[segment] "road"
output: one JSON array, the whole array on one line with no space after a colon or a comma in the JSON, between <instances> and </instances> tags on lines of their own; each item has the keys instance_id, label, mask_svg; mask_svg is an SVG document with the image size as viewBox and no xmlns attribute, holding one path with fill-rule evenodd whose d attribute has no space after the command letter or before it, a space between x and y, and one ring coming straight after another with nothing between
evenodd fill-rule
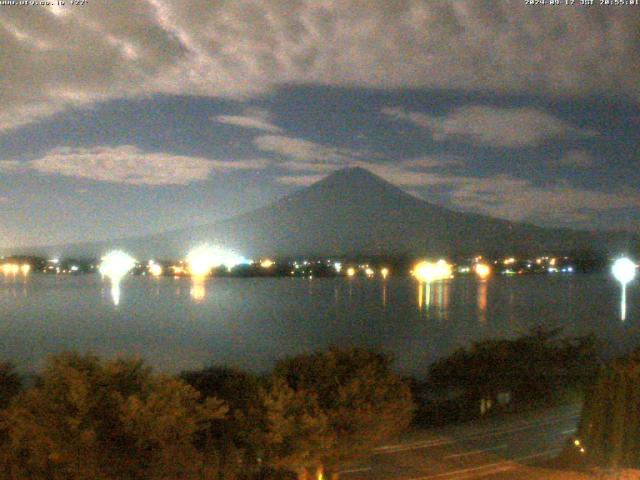
<instances>
[{"instance_id":1,"label":"road","mask_svg":"<svg viewBox=\"0 0 640 480\"><path fill-rule=\"evenodd\" d=\"M343 467L339 477L350 480L374 479L379 480L457 480L479 478L489 478L502 472L515 471L525 465L557 454L567 440L575 431L579 417L579 405L571 405L499 419L490 419L463 425L431 430L413 431L396 442L379 447L369 459Z\"/></svg>"}]
</instances>

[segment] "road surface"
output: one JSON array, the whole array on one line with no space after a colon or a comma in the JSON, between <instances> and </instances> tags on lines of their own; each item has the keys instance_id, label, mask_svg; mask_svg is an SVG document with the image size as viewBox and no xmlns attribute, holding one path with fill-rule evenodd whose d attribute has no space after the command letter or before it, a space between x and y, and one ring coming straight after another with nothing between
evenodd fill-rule
<instances>
[{"instance_id":1,"label":"road surface","mask_svg":"<svg viewBox=\"0 0 640 480\"><path fill-rule=\"evenodd\" d=\"M569 405L538 412L480 421L463 425L431 430L414 431L395 442L378 447L371 457L358 463L345 466L340 472L340 478L351 480L375 479L380 480L457 480L479 478L487 478L504 472L515 471L524 465L556 455L567 440L575 431L579 417L580 405Z\"/></svg>"}]
</instances>

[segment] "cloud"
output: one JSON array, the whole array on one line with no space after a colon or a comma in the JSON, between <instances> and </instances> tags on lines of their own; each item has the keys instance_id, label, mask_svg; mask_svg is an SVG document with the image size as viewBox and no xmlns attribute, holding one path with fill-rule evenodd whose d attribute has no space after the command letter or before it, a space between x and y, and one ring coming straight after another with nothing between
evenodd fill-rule
<instances>
[{"instance_id":1,"label":"cloud","mask_svg":"<svg viewBox=\"0 0 640 480\"><path fill-rule=\"evenodd\" d=\"M640 209L640 196L635 192L629 191L618 193L590 190L572 187L565 185L537 186L528 181L505 176L489 179L470 179L454 180L450 198L454 205L466 210L474 210L489 215L514 221L527 221L543 224L581 224L588 229L594 213L607 212L629 208Z\"/></svg>"},{"instance_id":2,"label":"cloud","mask_svg":"<svg viewBox=\"0 0 640 480\"><path fill-rule=\"evenodd\" d=\"M0 71L2 80L0 128L12 128L73 106L88 106L105 100L162 94L199 95L242 99L271 92L284 85L303 84L391 89L416 88L541 95L564 98L579 95L617 95L640 100L640 53L637 46L638 16L624 8L597 9L576 7L536 10L511 1L435 2L412 0L385 2L363 2L359 0L303 0L193 1L146 0L135 2L92 2L86 7L41 8L13 7L0 9L0 41L3 47Z\"/></svg>"},{"instance_id":3,"label":"cloud","mask_svg":"<svg viewBox=\"0 0 640 480\"><path fill-rule=\"evenodd\" d=\"M193 182L204 181L214 172L227 172L237 170L252 170L264 168L269 164L269 160L259 159L235 160L228 161L214 160L198 157L183 156L160 152L144 152L133 146L124 145L116 147L103 147L81 148L59 147L50 151L42 157L34 160L22 162L8 161L0 162L0 170L17 173L32 172L48 175L58 175L95 181L134 185L160 186L165 185L186 185Z\"/></svg>"},{"instance_id":4,"label":"cloud","mask_svg":"<svg viewBox=\"0 0 640 480\"><path fill-rule=\"evenodd\" d=\"M258 109L246 111L244 115L220 115L212 118L216 121L225 124L233 125L245 128L261 130L272 133L281 133L282 129L271 122L269 113L266 110Z\"/></svg>"},{"instance_id":5,"label":"cloud","mask_svg":"<svg viewBox=\"0 0 640 480\"><path fill-rule=\"evenodd\" d=\"M326 177L326 175L319 174L315 175L281 175L276 177L276 179L279 183L287 185L300 186L307 186L317 182L321 180Z\"/></svg>"},{"instance_id":6,"label":"cloud","mask_svg":"<svg viewBox=\"0 0 640 480\"><path fill-rule=\"evenodd\" d=\"M300 161L287 161L278 163L279 168L293 172L331 172L337 169L342 168L342 166L331 163L323 163Z\"/></svg>"},{"instance_id":7,"label":"cloud","mask_svg":"<svg viewBox=\"0 0 640 480\"><path fill-rule=\"evenodd\" d=\"M413 169L417 170L428 169L439 167L443 167L460 166L464 165L464 160L461 156L446 155L441 156L427 156L405 159L400 162L401 166L406 169Z\"/></svg>"},{"instance_id":8,"label":"cloud","mask_svg":"<svg viewBox=\"0 0 640 480\"><path fill-rule=\"evenodd\" d=\"M593 156L588 152L584 150L569 150L565 155L561 157L558 163L560 165L566 167L578 168L583 169L589 168L595 166L597 162Z\"/></svg>"},{"instance_id":9,"label":"cloud","mask_svg":"<svg viewBox=\"0 0 640 480\"><path fill-rule=\"evenodd\" d=\"M298 138L276 135L267 135L257 137L254 141L257 148L263 151L272 153L285 158L302 162L314 162L336 164L345 164L353 158L361 154L353 149L330 147L310 141Z\"/></svg>"},{"instance_id":10,"label":"cloud","mask_svg":"<svg viewBox=\"0 0 640 480\"><path fill-rule=\"evenodd\" d=\"M291 185L309 185L322 178L327 174L346 167L363 167L398 185L409 187L414 186L421 186L438 183L439 176L428 172L436 168L458 166L464 163L461 157L449 155L435 156L426 155L419 157L403 159L393 162L388 161L384 163L371 161L369 153L352 149L330 147L299 138L280 136L262 136L253 140L259 149L273 153L281 157L280 161L273 164L281 170L285 170L286 174L277 176L276 180L280 183Z\"/></svg>"},{"instance_id":11,"label":"cloud","mask_svg":"<svg viewBox=\"0 0 640 480\"><path fill-rule=\"evenodd\" d=\"M412 112L396 107L387 107L382 109L382 113L396 120L407 121L430 132L435 141L460 140L484 146L514 148L540 145L551 140L562 138L570 135L577 136L589 136L595 133L590 130L581 130L545 112L531 108L501 108L490 106L475 105L460 107L443 116L435 116L417 112Z\"/></svg>"}]
</instances>

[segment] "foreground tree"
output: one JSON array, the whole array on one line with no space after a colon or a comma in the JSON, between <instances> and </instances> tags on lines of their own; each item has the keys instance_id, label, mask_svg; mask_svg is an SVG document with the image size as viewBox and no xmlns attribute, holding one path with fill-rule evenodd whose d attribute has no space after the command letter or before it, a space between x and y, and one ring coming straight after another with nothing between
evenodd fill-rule
<instances>
[{"instance_id":1,"label":"foreground tree","mask_svg":"<svg viewBox=\"0 0 640 480\"><path fill-rule=\"evenodd\" d=\"M40 384L17 396L7 410L3 412L1 425L3 442L0 448L0 468L5 477L15 479L80 480L201 478L205 467L203 453L197 449L195 440L210 421L225 416L226 406L219 400L211 398L199 403L199 392L179 380L155 375L139 360L122 360L103 362L94 356L69 353L52 357L42 375Z\"/></svg>"},{"instance_id":2,"label":"foreground tree","mask_svg":"<svg viewBox=\"0 0 640 480\"><path fill-rule=\"evenodd\" d=\"M262 428L255 437L257 444L261 445L262 459L266 465L276 469L294 471L301 480L307 478L309 473L322 469L324 457L335 445L335 435L331 428L327 415L320 407L317 396L314 392L303 389L292 389L283 378L274 377L270 385L261 392L264 409L264 418Z\"/></svg>"},{"instance_id":3,"label":"foreground tree","mask_svg":"<svg viewBox=\"0 0 640 480\"><path fill-rule=\"evenodd\" d=\"M272 420L269 424L269 432L284 445L294 446L295 455L287 453L288 457L287 463L299 465L298 472L301 478L310 468L334 465L341 461L367 453L384 439L399 433L409 425L413 416L414 406L409 388L391 369L391 358L384 354L364 349L341 349L335 348L328 351L293 357L279 362L274 369L271 391L266 405L269 418L282 417L290 421ZM277 459L287 458L281 451L275 451Z\"/></svg>"},{"instance_id":4,"label":"foreground tree","mask_svg":"<svg viewBox=\"0 0 640 480\"><path fill-rule=\"evenodd\" d=\"M602 466L617 467L640 468L640 348L627 358L615 361L604 369L586 399L580 424L578 439L584 447L584 456L590 461Z\"/></svg>"},{"instance_id":5,"label":"foreground tree","mask_svg":"<svg viewBox=\"0 0 640 480\"><path fill-rule=\"evenodd\" d=\"M473 406L480 398L495 398L499 392L510 392L513 401L517 403L528 403L554 400L569 388L581 389L594 380L599 368L599 363L595 338L590 336L559 340L560 329L552 329L536 328L527 334L515 339L495 339L475 343L469 348L459 349L449 356L434 363L429 370L429 385L438 390L456 389L461 390Z\"/></svg>"},{"instance_id":6,"label":"foreground tree","mask_svg":"<svg viewBox=\"0 0 640 480\"><path fill-rule=\"evenodd\" d=\"M19 393L22 387L22 380L15 370L12 364L8 363L0 363L0 409L3 409L7 407L13 397Z\"/></svg>"},{"instance_id":7,"label":"foreground tree","mask_svg":"<svg viewBox=\"0 0 640 480\"><path fill-rule=\"evenodd\" d=\"M199 370L183 372L179 377L201 393L202 398L215 397L223 400L230 410L224 419L215 419L210 421L205 436L200 439L208 444L208 449L213 449L218 455L218 468L222 478L234 478L238 476L256 474L261 468L263 452L263 442L260 434L265 424L265 410L262 403L261 388L262 382L260 377L232 368L221 366L214 366Z\"/></svg>"}]
</instances>

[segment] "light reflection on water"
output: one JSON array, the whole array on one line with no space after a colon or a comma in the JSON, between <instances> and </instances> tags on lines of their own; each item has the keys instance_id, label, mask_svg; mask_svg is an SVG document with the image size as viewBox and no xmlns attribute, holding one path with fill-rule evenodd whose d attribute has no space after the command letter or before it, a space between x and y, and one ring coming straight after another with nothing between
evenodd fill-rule
<instances>
[{"instance_id":1,"label":"light reflection on water","mask_svg":"<svg viewBox=\"0 0 640 480\"><path fill-rule=\"evenodd\" d=\"M45 355L65 349L87 350L106 355L137 353L159 369L171 372L219 362L257 371L266 370L279 357L334 345L355 345L381 348L395 355L398 369L404 373L421 374L433 360L475 340L521 333L535 325L563 326L566 334L598 333L611 351L622 350L640 339L640 310L637 306L638 283L629 284L627 291L627 322L620 322L620 288L614 281L603 275L494 277L482 282L473 277L463 277L421 286L412 278L390 277L386 279L348 278L329 279L257 278L252 279L216 278L193 282L187 278L125 277L120 286L119 306L115 307L109 282L97 276L0 276L0 358L10 359L24 369L37 367Z\"/></svg>"},{"instance_id":2,"label":"light reflection on water","mask_svg":"<svg viewBox=\"0 0 640 480\"><path fill-rule=\"evenodd\" d=\"M477 284L477 298L478 320L484 325L487 321L487 312L488 290L488 280L479 280Z\"/></svg>"}]
</instances>

